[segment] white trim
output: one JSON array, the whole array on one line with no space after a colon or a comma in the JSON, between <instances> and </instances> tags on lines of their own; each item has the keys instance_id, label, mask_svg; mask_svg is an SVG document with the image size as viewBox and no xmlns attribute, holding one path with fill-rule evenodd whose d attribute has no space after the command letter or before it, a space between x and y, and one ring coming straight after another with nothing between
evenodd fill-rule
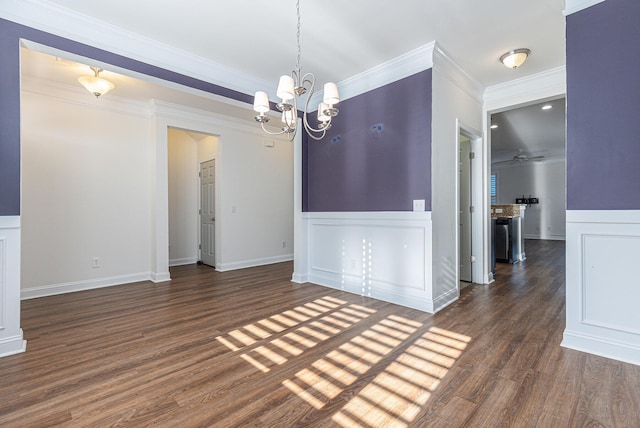
<instances>
[{"instance_id":1,"label":"white trim","mask_svg":"<svg viewBox=\"0 0 640 428\"><path fill-rule=\"evenodd\" d=\"M266 265L290 261L294 260L293 259L293 254L289 254L285 255L277 256L241 261L237 262L221 263L216 263L216 270L222 272L246 268Z\"/></svg>"},{"instance_id":2,"label":"white trim","mask_svg":"<svg viewBox=\"0 0 640 428\"><path fill-rule=\"evenodd\" d=\"M433 53L434 60L433 65L434 70L438 70L446 77L457 87L464 91L468 95L480 103L483 103L483 95L485 87L470 74L460 66L444 51L442 47L436 44Z\"/></svg>"},{"instance_id":3,"label":"white trim","mask_svg":"<svg viewBox=\"0 0 640 428\"><path fill-rule=\"evenodd\" d=\"M545 240L555 240L562 241L566 240L566 239L565 235L549 235L531 234L527 234L523 237L526 239Z\"/></svg>"},{"instance_id":4,"label":"white trim","mask_svg":"<svg viewBox=\"0 0 640 428\"><path fill-rule=\"evenodd\" d=\"M635 224L640 223L640 210L567 210L566 215L566 219L567 223L601 223L624 224Z\"/></svg>"},{"instance_id":5,"label":"white trim","mask_svg":"<svg viewBox=\"0 0 640 428\"><path fill-rule=\"evenodd\" d=\"M20 216L0 216L0 229L19 229L21 226L21 220Z\"/></svg>"},{"instance_id":6,"label":"white trim","mask_svg":"<svg viewBox=\"0 0 640 428\"><path fill-rule=\"evenodd\" d=\"M630 302L637 301L640 293L633 278L638 277L633 261L640 252L640 210L569 210L566 214L567 222L566 243L566 327L563 337L562 346L640 365L640 317ZM619 253L608 249L619 249Z\"/></svg>"},{"instance_id":7,"label":"white trim","mask_svg":"<svg viewBox=\"0 0 640 428\"><path fill-rule=\"evenodd\" d=\"M133 59L178 73L189 76L246 94L252 94L256 88L270 87L270 83L251 75L234 70L227 66L220 64L141 35L104 22L92 17L67 9L44 0L3 0L0 4L0 16L8 20Z\"/></svg>"},{"instance_id":8,"label":"white trim","mask_svg":"<svg viewBox=\"0 0 640 428\"><path fill-rule=\"evenodd\" d=\"M373 212L306 212L302 213L303 219L328 220L348 220L352 221L357 220L369 220L413 221L431 221L431 211L377 211Z\"/></svg>"},{"instance_id":9,"label":"white trim","mask_svg":"<svg viewBox=\"0 0 640 428\"><path fill-rule=\"evenodd\" d=\"M602 336L596 335L590 335L565 329L561 346L567 348L625 362L631 364L640 365L640 347L634 346L628 343L612 340Z\"/></svg>"},{"instance_id":10,"label":"white trim","mask_svg":"<svg viewBox=\"0 0 640 428\"><path fill-rule=\"evenodd\" d=\"M211 112L165 101L154 99L149 102L153 116L160 117L167 121L181 121L200 122L202 127L210 128L213 126L227 129L231 129L263 136L265 135L261 128L256 126L253 118L242 119L235 117ZM215 135L220 135L220 130L212 134ZM196 132L200 129L192 129Z\"/></svg>"},{"instance_id":11,"label":"white trim","mask_svg":"<svg viewBox=\"0 0 640 428\"><path fill-rule=\"evenodd\" d=\"M562 95L566 94L566 66L561 66L543 72L488 87L484 92L484 107L485 111L497 112L496 110L550 97Z\"/></svg>"},{"instance_id":12,"label":"white trim","mask_svg":"<svg viewBox=\"0 0 640 428\"><path fill-rule=\"evenodd\" d=\"M165 272L155 273L151 272L149 280L154 283L166 282L171 280L170 274L169 272Z\"/></svg>"},{"instance_id":13,"label":"white trim","mask_svg":"<svg viewBox=\"0 0 640 428\"><path fill-rule=\"evenodd\" d=\"M26 347L27 341L23 339L23 332L21 328L18 335L11 337L4 338L0 339L0 358L21 353L26 352Z\"/></svg>"},{"instance_id":14,"label":"white trim","mask_svg":"<svg viewBox=\"0 0 640 428\"><path fill-rule=\"evenodd\" d=\"M20 326L20 284L21 232L20 228L21 222L20 216L0 216L0 357L24 352L26 348L26 342L23 338L23 332Z\"/></svg>"},{"instance_id":15,"label":"white trim","mask_svg":"<svg viewBox=\"0 0 640 428\"><path fill-rule=\"evenodd\" d=\"M344 80L338 83L341 101L357 96L372 90L397 81L433 67L433 53L436 42L431 42L384 63L378 65ZM309 102L309 106L317 106L322 99L323 91L317 91Z\"/></svg>"},{"instance_id":16,"label":"white trim","mask_svg":"<svg viewBox=\"0 0 640 428\"><path fill-rule=\"evenodd\" d=\"M193 264L197 263L198 259L197 257L187 257L189 258L170 259L169 262L169 267L178 266Z\"/></svg>"},{"instance_id":17,"label":"white trim","mask_svg":"<svg viewBox=\"0 0 640 428\"><path fill-rule=\"evenodd\" d=\"M567 16L582 10L603 2L606 0L566 0L565 7L563 14Z\"/></svg>"},{"instance_id":18,"label":"white trim","mask_svg":"<svg viewBox=\"0 0 640 428\"><path fill-rule=\"evenodd\" d=\"M25 288L21 290L21 299L23 300L62 294L74 292L114 286L119 285L151 280L151 273L147 272L133 274L116 276L79 281Z\"/></svg>"}]
</instances>

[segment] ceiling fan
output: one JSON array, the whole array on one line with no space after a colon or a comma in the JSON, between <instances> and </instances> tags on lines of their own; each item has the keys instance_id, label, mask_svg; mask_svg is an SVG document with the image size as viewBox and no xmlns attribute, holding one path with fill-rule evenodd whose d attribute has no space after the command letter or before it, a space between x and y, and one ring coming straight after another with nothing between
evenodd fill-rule
<instances>
[{"instance_id":1,"label":"ceiling fan","mask_svg":"<svg viewBox=\"0 0 640 428\"><path fill-rule=\"evenodd\" d=\"M528 156L520 149L517 154L514 155L511 159L502 161L493 162L493 164L522 164L531 161L542 161L545 157L541 155L537 156Z\"/></svg>"}]
</instances>

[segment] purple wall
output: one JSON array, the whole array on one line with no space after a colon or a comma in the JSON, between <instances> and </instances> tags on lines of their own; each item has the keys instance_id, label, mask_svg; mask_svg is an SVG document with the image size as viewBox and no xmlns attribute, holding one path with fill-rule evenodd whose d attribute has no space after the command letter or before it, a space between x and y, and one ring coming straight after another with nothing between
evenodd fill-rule
<instances>
[{"instance_id":1,"label":"purple wall","mask_svg":"<svg viewBox=\"0 0 640 428\"><path fill-rule=\"evenodd\" d=\"M127 69L215 94L252 104L252 96L138 61L17 24L0 18L0 81L0 216L20 215L20 95L19 40L24 39Z\"/></svg>"},{"instance_id":2,"label":"purple wall","mask_svg":"<svg viewBox=\"0 0 640 428\"><path fill-rule=\"evenodd\" d=\"M567 209L572 210L640 210L640 0L608 0L567 17Z\"/></svg>"},{"instance_id":3,"label":"purple wall","mask_svg":"<svg viewBox=\"0 0 640 428\"><path fill-rule=\"evenodd\" d=\"M411 211L413 199L425 199L427 212L431 210L431 133L432 71L429 69L398 81L347 100L337 105L340 112L324 139L320 141L303 138L303 211L316 212L381 211Z\"/></svg>"}]
</instances>

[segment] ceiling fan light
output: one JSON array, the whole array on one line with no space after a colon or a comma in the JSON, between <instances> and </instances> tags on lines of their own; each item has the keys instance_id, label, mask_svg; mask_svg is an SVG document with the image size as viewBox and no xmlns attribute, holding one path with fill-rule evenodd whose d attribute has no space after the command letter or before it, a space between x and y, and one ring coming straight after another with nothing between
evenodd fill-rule
<instances>
[{"instance_id":1,"label":"ceiling fan light","mask_svg":"<svg viewBox=\"0 0 640 428\"><path fill-rule=\"evenodd\" d=\"M526 60L530 54L532 50L524 48L509 51L505 53L499 58L502 63L508 68L514 69L522 65Z\"/></svg>"}]
</instances>

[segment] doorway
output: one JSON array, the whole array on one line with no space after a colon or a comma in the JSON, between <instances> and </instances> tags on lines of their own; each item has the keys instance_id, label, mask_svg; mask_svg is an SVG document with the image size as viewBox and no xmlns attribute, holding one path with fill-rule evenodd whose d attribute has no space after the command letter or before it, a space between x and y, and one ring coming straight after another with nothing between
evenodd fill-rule
<instances>
[{"instance_id":1,"label":"doorway","mask_svg":"<svg viewBox=\"0 0 640 428\"><path fill-rule=\"evenodd\" d=\"M473 153L471 150L471 139L463 133L459 134L459 166L458 170L459 188L459 280L468 283L472 282L472 217L474 208L472 202L472 162ZM461 284L462 289L465 284Z\"/></svg>"},{"instance_id":2,"label":"doorway","mask_svg":"<svg viewBox=\"0 0 640 428\"><path fill-rule=\"evenodd\" d=\"M195 263L202 260L206 265L216 266L215 237L216 222L215 218L216 198L216 184L220 182L217 178L216 164L220 162L218 154L219 138L214 135L173 127L167 127L168 185L169 265L175 266ZM218 221L217 227L221 227Z\"/></svg>"},{"instance_id":3,"label":"doorway","mask_svg":"<svg viewBox=\"0 0 640 428\"><path fill-rule=\"evenodd\" d=\"M210 266L215 267L215 159L200 163L199 175L200 179L200 207L199 211L200 217L200 251L200 261L204 264Z\"/></svg>"}]
</instances>

